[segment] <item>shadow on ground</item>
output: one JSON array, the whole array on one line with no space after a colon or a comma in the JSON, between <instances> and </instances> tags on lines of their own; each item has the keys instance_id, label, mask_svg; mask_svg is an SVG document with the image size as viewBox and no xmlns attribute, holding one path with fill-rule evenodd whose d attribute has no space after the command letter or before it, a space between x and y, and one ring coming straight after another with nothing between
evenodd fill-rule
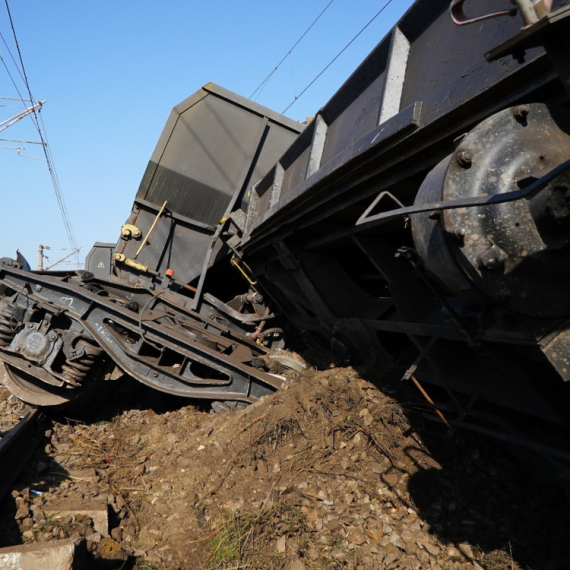
<instances>
[{"instance_id":1,"label":"shadow on ground","mask_svg":"<svg viewBox=\"0 0 570 570\"><path fill-rule=\"evenodd\" d=\"M459 547L463 544L473 545L467 550L484 570L499 570L521 568L532 570L567 570L570 566L570 510L566 493L550 481L533 473L533 466L517 459L501 441L463 431L457 431L450 437L445 426L425 421L421 411L427 409L426 403L411 385L401 381L401 371L392 375L359 368L361 376L391 395L400 403L411 425L410 430L416 432L439 467L423 468L417 464L407 483L413 509L429 524L429 532L445 543ZM407 455L413 459L420 449L405 449Z\"/></svg>"}]
</instances>

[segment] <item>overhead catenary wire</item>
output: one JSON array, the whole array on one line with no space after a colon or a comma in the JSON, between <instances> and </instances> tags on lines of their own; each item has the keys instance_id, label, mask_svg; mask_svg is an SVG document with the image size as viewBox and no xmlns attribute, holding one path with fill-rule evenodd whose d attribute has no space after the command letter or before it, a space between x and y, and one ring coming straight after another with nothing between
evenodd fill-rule
<instances>
[{"instance_id":1,"label":"overhead catenary wire","mask_svg":"<svg viewBox=\"0 0 570 570\"><path fill-rule=\"evenodd\" d=\"M1 97L4 100L21 101L24 105L23 109L28 109L26 103L38 103L32 98L25 74L24 74L18 65L4 37L0 34L10 56L20 76L28 88L28 92L30 95L30 99L25 99L21 92L6 63L1 54L0 55L0 59L20 99L14 98ZM15 33L15 30L13 26L7 0L5 0L16 44L18 45ZM37 131L39 129L39 124L35 113L31 118ZM20 58L22 60L21 55Z\"/></svg>"},{"instance_id":2,"label":"overhead catenary wire","mask_svg":"<svg viewBox=\"0 0 570 570\"><path fill-rule=\"evenodd\" d=\"M79 250L71 224L65 203L56 169L54 163L44 123L40 112L33 109L32 121L39 135L47 165L65 230L72 250ZM20 63L19 67L9 49L8 50L24 82L29 96L29 100L34 102L24 64L9 6L8 0L5 0L5 3L12 32ZM25 101L9 71L7 66L2 58L2 61L22 101ZM78 253L75 257L77 265L81 265Z\"/></svg>"},{"instance_id":3,"label":"overhead catenary wire","mask_svg":"<svg viewBox=\"0 0 570 570\"><path fill-rule=\"evenodd\" d=\"M12 75L4 59L0 53L0 60L4 66L5 69L16 91L20 97L20 101L24 102L26 101L21 94L17 84Z\"/></svg>"},{"instance_id":4,"label":"overhead catenary wire","mask_svg":"<svg viewBox=\"0 0 570 570\"><path fill-rule=\"evenodd\" d=\"M366 24L342 49L317 75L301 92L281 113L284 114L322 75L346 50L374 21L392 2L392 0L388 0L384 5Z\"/></svg>"},{"instance_id":5,"label":"overhead catenary wire","mask_svg":"<svg viewBox=\"0 0 570 570\"><path fill-rule=\"evenodd\" d=\"M323 15L327 10L333 2L335 0L330 0L329 2L317 17L310 25L283 58L279 62L274 68L253 92L248 99L252 99L256 95L254 100L258 100L257 99L273 75L278 69L285 60L290 56L293 51L317 22Z\"/></svg>"},{"instance_id":6,"label":"overhead catenary wire","mask_svg":"<svg viewBox=\"0 0 570 570\"><path fill-rule=\"evenodd\" d=\"M1 31L0 33L0 37L2 40L17 70L22 79L25 83L24 75L22 71L19 67L13 55L7 42L4 37L4 36Z\"/></svg>"}]
</instances>

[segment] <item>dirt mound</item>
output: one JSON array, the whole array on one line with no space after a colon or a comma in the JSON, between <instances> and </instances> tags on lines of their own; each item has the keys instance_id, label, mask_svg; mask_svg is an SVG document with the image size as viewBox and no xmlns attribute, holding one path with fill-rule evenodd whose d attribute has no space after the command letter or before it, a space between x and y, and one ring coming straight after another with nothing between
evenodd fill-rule
<instances>
[{"instance_id":1,"label":"dirt mound","mask_svg":"<svg viewBox=\"0 0 570 570\"><path fill-rule=\"evenodd\" d=\"M462 434L450 440L436 424L422 425L415 396L398 379L401 375L376 377L363 370L335 368L323 371L288 372L289 387L241 411L212 415L188 406L156 411L142 402L139 409L119 410L110 421L91 422L86 415L80 421L60 418L47 433L49 441L39 450L23 481L1 513L0 535L32 541L69 536L86 536L95 567L125 567L125 559L137 568L281 568L289 570L343 568L444 569L568 569L568 515L560 496L535 483L497 444ZM111 537L106 539L94 531L92 521L72 517L63 525L45 515L52 500L102 500L110 505Z\"/></svg>"}]
</instances>

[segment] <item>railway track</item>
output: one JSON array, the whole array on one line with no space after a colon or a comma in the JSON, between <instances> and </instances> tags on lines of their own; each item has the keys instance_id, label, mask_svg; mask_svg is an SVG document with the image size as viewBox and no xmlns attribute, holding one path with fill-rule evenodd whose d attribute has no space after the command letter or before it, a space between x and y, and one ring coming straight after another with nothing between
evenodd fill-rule
<instances>
[{"instance_id":1,"label":"railway track","mask_svg":"<svg viewBox=\"0 0 570 570\"><path fill-rule=\"evenodd\" d=\"M0 421L0 502L2 501L16 480L18 476L41 440L43 429L42 423L43 415L38 409L26 406L12 397L2 401ZM14 400L12 406L10 398Z\"/></svg>"}]
</instances>

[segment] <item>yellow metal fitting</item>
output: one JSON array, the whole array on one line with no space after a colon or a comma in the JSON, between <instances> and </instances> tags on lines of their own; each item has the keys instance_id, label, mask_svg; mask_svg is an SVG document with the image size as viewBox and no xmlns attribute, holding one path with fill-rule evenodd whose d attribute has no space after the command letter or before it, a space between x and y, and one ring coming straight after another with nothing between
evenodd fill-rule
<instances>
[{"instance_id":1,"label":"yellow metal fitting","mask_svg":"<svg viewBox=\"0 0 570 570\"><path fill-rule=\"evenodd\" d=\"M115 253L112 258L116 263L120 263L139 271L143 273L148 272L148 267L127 257L123 254Z\"/></svg>"},{"instance_id":2,"label":"yellow metal fitting","mask_svg":"<svg viewBox=\"0 0 570 570\"><path fill-rule=\"evenodd\" d=\"M142 232L133 224L126 224L121 227L121 235L125 238L129 239L131 238L138 239L142 236Z\"/></svg>"},{"instance_id":3,"label":"yellow metal fitting","mask_svg":"<svg viewBox=\"0 0 570 570\"><path fill-rule=\"evenodd\" d=\"M239 264L238 259L236 255L234 255L231 259L230 263L236 267L237 269L249 283L253 286L257 284L257 281L254 281ZM243 265L247 267L245 264ZM248 269L250 272L249 268Z\"/></svg>"}]
</instances>

